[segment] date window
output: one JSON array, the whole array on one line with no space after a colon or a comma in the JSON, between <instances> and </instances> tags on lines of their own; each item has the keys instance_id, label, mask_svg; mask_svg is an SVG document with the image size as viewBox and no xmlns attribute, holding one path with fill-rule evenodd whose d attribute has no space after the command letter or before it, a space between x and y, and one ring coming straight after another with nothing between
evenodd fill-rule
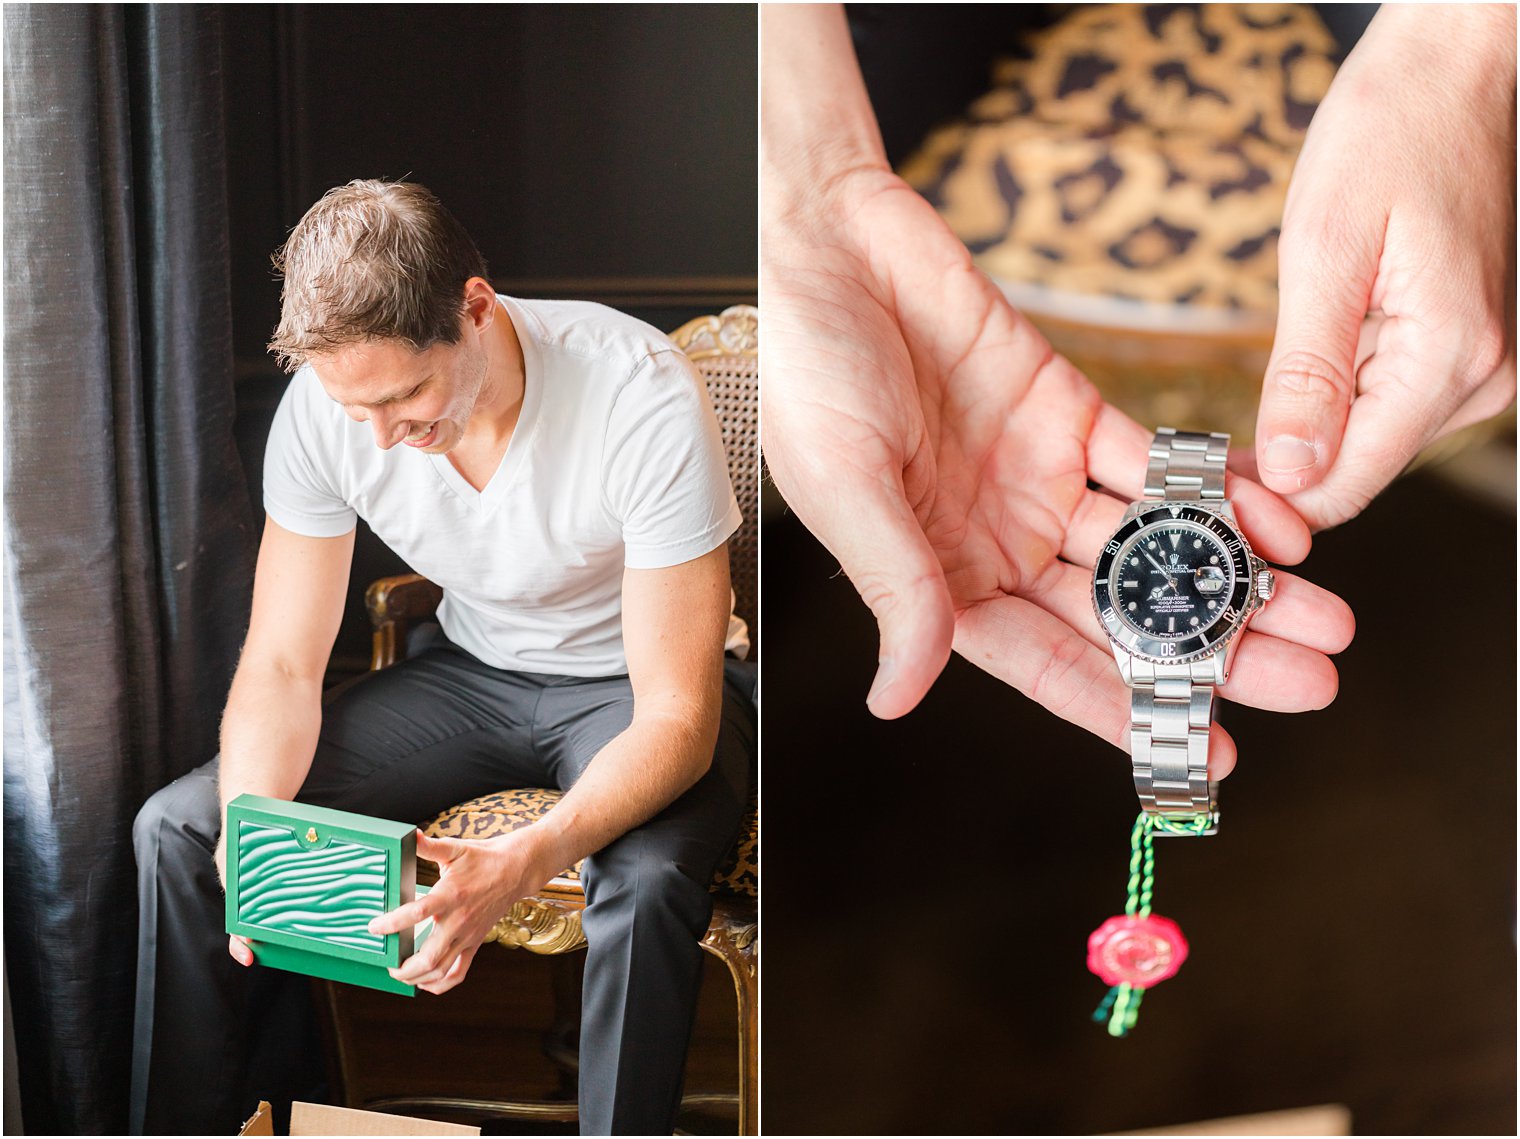
<instances>
[{"instance_id":1,"label":"date window","mask_svg":"<svg viewBox=\"0 0 1520 1139\"><path fill-rule=\"evenodd\" d=\"M1206 596L1216 596L1224 590L1226 583L1226 578L1224 572L1216 566L1202 566L1198 571L1197 588L1200 594Z\"/></svg>"}]
</instances>

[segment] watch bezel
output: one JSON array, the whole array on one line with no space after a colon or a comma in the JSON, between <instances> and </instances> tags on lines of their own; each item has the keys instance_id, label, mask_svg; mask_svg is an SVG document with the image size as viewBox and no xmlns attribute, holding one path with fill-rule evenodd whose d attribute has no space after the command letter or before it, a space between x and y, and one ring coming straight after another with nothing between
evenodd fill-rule
<instances>
[{"instance_id":1,"label":"watch bezel","mask_svg":"<svg viewBox=\"0 0 1520 1139\"><path fill-rule=\"evenodd\" d=\"M1221 514L1190 503L1155 502L1124 523L1110 536L1094 567L1092 593L1095 614L1112 641L1130 654L1155 663L1180 663L1195 660L1221 648L1243 626L1251 612L1254 595L1253 553L1244 535ZM1129 626L1105 597L1118 552L1130 537L1154 524L1184 521L1199 525L1217 537L1231 560L1232 584L1224 615L1201 633L1181 638L1148 637Z\"/></svg>"}]
</instances>

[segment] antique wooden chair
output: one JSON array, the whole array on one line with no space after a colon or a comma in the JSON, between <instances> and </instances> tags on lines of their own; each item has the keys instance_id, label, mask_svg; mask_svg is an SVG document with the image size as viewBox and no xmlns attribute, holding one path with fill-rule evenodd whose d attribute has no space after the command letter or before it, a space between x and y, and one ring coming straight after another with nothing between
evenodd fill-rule
<instances>
[{"instance_id":1,"label":"antique wooden chair","mask_svg":"<svg viewBox=\"0 0 1520 1139\"><path fill-rule=\"evenodd\" d=\"M745 520L731 542L731 571L738 615L747 622L756 645L758 470L757 412L758 374L758 313L752 306L734 306L721 314L692 320L670 335L701 371L719 419L733 485ZM714 913L702 947L723 962L732 976L738 1005L739 1134L757 1134L757 813L752 809L745 829L713 879ZM352 1034L335 986L324 983L338 1100L350 1107L383 1110L443 1111L477 1117L569 1122L576 1120L575 1104L561 1101L496 1101L437 1096L365 1098L358 1094ZM544 955L569 954L586 946L580 920L585 901L577 864L551 881L539 895L516 902L489 933L487 941ZM373 628L372 670L390 666L405 657L408 633L435 613L442 589L416 574L374 581L365 596ZM562 795L553 789L513 789L467 801L445 811L422 827L430 835L471 839L491 837L538 821ZM436 882L435 867L419 860L418 882ZM711 1095L688 1098L711 1103Z\"/></svg>"}]
</instances>

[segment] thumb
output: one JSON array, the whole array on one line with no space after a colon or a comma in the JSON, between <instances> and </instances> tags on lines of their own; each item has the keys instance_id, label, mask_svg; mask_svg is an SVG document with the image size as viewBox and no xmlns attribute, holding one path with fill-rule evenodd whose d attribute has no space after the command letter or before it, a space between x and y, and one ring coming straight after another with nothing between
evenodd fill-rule
<instances>
[{"instance_id":1,"label":"thumb","mask_svg":"<svg viewBox=\"0 0 1520 1139\"><path fill-rule=\"evenodd\" d=\"M1279 309L1272 351L1263 385L1256 432L1256 453L1262 483L1277 493L1290 494L1318 484L1334 464L1339 451L1354 393L1358 346L1376 274L1381 245L1381 233L1368 233L1345 213L1328 207L1319 213L1312 192L1295 200L1290 193L1279 256ZM1313 220L1297 225L1302 216Z\"/></svg>"},{"instance_id":2,"label":"thumb","mask_svg":"<svg viewBox=\"0 0 1520 1139\"><path fill-rule=\"evenodd\" d=\"M441 866L451 861L455 855L454 844L457 840L443 837L428 836L420 827L417 831L416 853L419 857L437 863Z\"/></svg>"},{"instance_id":3,"label":"thumb","mask_svg":"<svg viewBox=\"0 0 1520 1139\"><path fill-rule=\"evenodd\" d=\"M873 714L884 719L900 718L918 704L948 662L954 631L954 613L943 570L907 501L899 473L874 478L859 473L838 484L817 526L804 519L832 553L878 622L880 637L878 668L866 702Z\"/></svg>"}]
</instances>

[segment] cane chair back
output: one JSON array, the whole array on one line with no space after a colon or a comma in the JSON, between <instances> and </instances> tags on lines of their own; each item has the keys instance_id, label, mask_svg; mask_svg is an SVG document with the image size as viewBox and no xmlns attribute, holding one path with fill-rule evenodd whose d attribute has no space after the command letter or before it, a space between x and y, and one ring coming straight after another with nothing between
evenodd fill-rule
<instances>
[{"instance_id":1,"label":"cane chair back","mask_svg":"<svg viewBox=\"0 0 1520 1139\"><path fill-rule=\"evenodd\" d=\"M671 340L688 354L703 377L721 429L731 481L744 519L730 542L730 572L736 599L735 611L755 636L757 612L758 574L759 457L757 416L759 373L757 352L758 312L751 306L735 306L716 316L705 316L692 320L671 334Z\"/></svg>"}]
</instances>

